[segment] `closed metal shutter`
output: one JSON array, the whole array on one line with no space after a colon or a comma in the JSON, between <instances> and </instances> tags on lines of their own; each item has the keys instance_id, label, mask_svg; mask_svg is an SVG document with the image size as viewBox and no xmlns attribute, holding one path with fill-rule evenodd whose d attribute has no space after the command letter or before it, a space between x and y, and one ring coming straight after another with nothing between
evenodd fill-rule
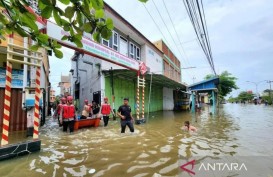
<instances>
[{"instance_id":1,"label":"closed metal shutter","mask_svg":"<svg viewBox=\"0 0 273 177\"><path fill-rule=\"evenodd\" d=\"M12 89L11 92L11 103L10 108L11 106L10 117L10 126L9 128L10 132L15 131L21 131L26 130L26 110L25 112L22 108L22 89ZM4 88L0 88L0 128L2 133L3 116L4 106L4 94L5 90Z\"/></svg>"}]
</instances>

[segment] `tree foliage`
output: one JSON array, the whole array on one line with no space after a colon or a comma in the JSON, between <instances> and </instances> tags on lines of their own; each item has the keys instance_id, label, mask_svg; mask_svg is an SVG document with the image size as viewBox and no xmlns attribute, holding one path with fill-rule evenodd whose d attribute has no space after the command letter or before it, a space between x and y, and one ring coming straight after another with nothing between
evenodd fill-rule
<instances>
[{"instance_id":1,"label":"tree foliage","mask_svg":"<svg viewBox=\"0 0 273 177\"><path fill-rule=\"evenodd\" d=\"M248 101L253 100L254 96L254 95L255 94L251 93L245 91L244 91L240 92L240 94L238 96L238 100L243 101Z\"/></svg>"},{"instance_id":2,"label":"tree foliage","mask_svg":"<svg viewBox=\"0 0 273 177\"><path fill-rule=\"evenodd\" d=\"M237 87L236 82L237 78L232 76L232 74L227 71L222 72L219 76L219 84L218 88L219 90L219 94L221 97L225 97L226 96L234 90L232 89L238 89L238 85ZM209 79L215 77L214 75L209 75L205 76L205 79Z\"/></svg>"},{"instance_id":3,"label":"tree foliage","mask_svg":"<svg viewBox=\"0 0 273 177\"><path fill-rule=\"evenodd\" d=\"M75 43L80 48L83 46L81 40L84 32L92 34L94 39L98 42L103 38L107 39L111 38L113 26L114 27L112 19L109 18L105 19L103 9L104 5L103 0L38 0L38 7L41 12L41 16L46 19L53 18L58 26L62 27L65 31L69 32L69 36L63 36L62 40L66 40ZM14 32L23 37L29 37L37 43L31 49L36 50L40 47L44 47L49 50L50 48L54 52L56 57L62 58L63 54L60 50L61 46L57 41L50 40L49 36L40 32L36 23L36 16L28 11L29 4L28 0L0 0L0 7L4 9L4 13L0 13L0 39L5 40L5 36ZM141 2L145 2L148 0L138 0Z\"/></svg>"}]
</instances>

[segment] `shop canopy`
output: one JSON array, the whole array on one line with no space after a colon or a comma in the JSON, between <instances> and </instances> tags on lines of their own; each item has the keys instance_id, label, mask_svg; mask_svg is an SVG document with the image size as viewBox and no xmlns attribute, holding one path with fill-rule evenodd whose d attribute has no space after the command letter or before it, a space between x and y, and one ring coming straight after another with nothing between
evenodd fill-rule
<instances>
[{"instance_id":1,"label":"shop canopy","mask_svg":"<svg viewBox=\"0 0 273 177\"><path fill-rule=\"evenodd\" d=\"M189 91L195 91L199 92L199 93L212 91L212 90L217 92L218 91L217 87L219 83L219 77L215 77L213 78L199 82L188 86Z\"/></svg>"},{"instance_id":2,"label":"shop canopy","mask_svg":"<svg viewBox=\"0 0 273 177\"><path fill-rule=\"evenodd\" d=\"M150 83L151 78L152 78L152 85L155 86L160 86L175 89L186 90L186 88L187 86L181 83L175 81L163 75L159 74L152 74L152 77L151 76L151 74L149 73L145 75L146 84L149 83ZM103 70L103 73L105 73L107 78L111 76L111 72L113 71L113 77L116 77L128 80L132 80L137 79L137 72L123 69L119 69L121 70Z\"/></svg>"}]
</instances>

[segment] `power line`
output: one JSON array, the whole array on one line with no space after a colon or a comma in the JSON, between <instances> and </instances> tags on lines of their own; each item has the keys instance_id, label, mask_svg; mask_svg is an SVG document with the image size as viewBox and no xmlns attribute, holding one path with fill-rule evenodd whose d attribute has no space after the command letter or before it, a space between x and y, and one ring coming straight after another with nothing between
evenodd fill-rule
<instances>
[{"instance_id":1,"label":"power line","mask_svg":"<svg viewBox=\"0 0 273 177\"><path fill-rule=\"evenodd\" d=\"M143 3L142 3L147 12L152 19L159 31L164 39L168 45L169 45L169 44L166 37L165 36L160 29L160 28L153 17L152 16L151 14L148 10L145 4Z\"/></svg>"},{"instance_id":2,"label":"power line","mask_svg":"<svg viewBox=\"0 0 273 177\"><path fill-rule=\"evenodd\" d=\"M153 21L156 26L158 30L161 34L163 38L166 42L169 47L170 47L170 45L168 41L167 40L167 39L160 29L159 25L157 24L155 20L151 14L148 10L145 4L143 2L143 5L145 9ZM182 78L182 73L180 70L180 72Z\"/></svg>"},{"instance_id":3,"label":"power line","mask_svg":"<svg viewBox=\"0 0 273 177\"><path fill-rule=\"evenodd\" d=\"M203 1L201 0L202 14L203 12L205 27L206 35L208 39L208 44L210 52L211 52L211 48L210 41L207 28L206 20L203 6ZM214 68L214 65L213 58L212 57L212 61L212 62ZM211 53L211 58L212 56L212 55Z\"/></svg>"},{"instance_id":4,"label":"power line","mask_svg":"<svg viewBox=\"0 0 273 177\"><path fill-rule=\"evenodd\" d=\"M173 28L176 34L176 36L180 45L181 45L182 50L185 56L185 60L189 65L190 66L191 65L188 59L188 56L187 56L181 41L180 39L177 31L174 24L169 12L164 0L162 0L163 2L163 4L170 20ZM186 70L185 70L186 72L188 71ZM179 52L179 49L178 50Z\"/></svg>"},{"instance_id":5,"label":"power line","mask_svg":"<svg viewBox=\"0 0 273 177\"><path fill-rule=\"evenodd\" d=\"M201 13L199 2L198 0L195 1L191 0L183 0L184 5L194 28L194 30L196 34L201 47L209 63L214 74L216 75L212 54L209 40L209 36L207 30L206 22L205 19L205 15L202 0L201 1L202 12Z\"/></svg>"},{"instance_id":6,"label":"power line","mask_svg":"<svg viewBox=\"0 0 273 177\"><path fill-rule=\"evenodd\" d=\"M178 48L173 36L170 32L167 25L164 20L158 8L154 2L154 0L152 0L153 3L156 8L157 11L159 15L167 30L173 42L176 47L176 48L179 53L181 57L182 60L183 57L179 49L180 48ZM181 70L180 71L181 73Z\"/></svg>"}]
</instances>

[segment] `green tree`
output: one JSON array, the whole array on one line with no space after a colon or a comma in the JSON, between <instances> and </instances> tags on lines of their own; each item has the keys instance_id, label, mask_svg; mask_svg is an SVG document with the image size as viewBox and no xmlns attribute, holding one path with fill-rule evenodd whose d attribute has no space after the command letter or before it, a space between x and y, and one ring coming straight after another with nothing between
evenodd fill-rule
<instances>
[{"instance_id":1,"label":"green tree","mask_svg":"<svg viewBox=\"0 0 273 177\"><path fill-rule=\"evenodd\" d=\"M112 36L113 22L110 18L105 19L103 7L104 7L103 0L38 0L38 6L41 11L41 16L46 19L53 17L57 25L61 27L66 31L69 32L69 36L63 36L62 40L66 40L75 43L80 49L82 46L81 39L84 32L92 34L94 39L99 42L102 38L108 39ZM36 19L35 15L29 12L27 8L30 6L28 0L0 0L0 7L5 10L6 13L0 13L0 40L5 40L5 36L14 32L23 37L29 37L37 43L31 48L36 51L40 47L44 47L49 50L50 48L54 52L56 57L62 58L64 54L60 51L61 45L55 41L49 40L48 35L41 33L36 24ZM145 3L148 0L138 0Z\"/></svg>"},{"instance_id":2,"label":"green tree","mask_svg":"<svg viewBox=\"0 0 273 177\"><path fill-rule=\"evenodd\" d=\"M218 88L219 92L219 96L222 98L226 96L234 90L232 89L238 89L238 85L237 87L236 82L237 78L232 76L232 74L227 71L222 72L219 76L219 84ZM206 79L210 79L215 77L215 75L208 75L204 78Z\"/></svg>"},{"instance_id":3,"label":"green tree","mask_svg":"<svg viewBox=\"0 0 273 177\"><path fill-rule=\"evenodd\" d=\"M233 98L235 97L230 96L228 99L228 102L234 102L239 101L237 97Z\"/></svg>"},{"instance_id":4,"label":"green tree","mask_svg":"<svg viewBox=\"0 0 273 177\"><path fill-rule=\"evenodd\" d=\"M238 95L238 100L243 101L249 101L253 99L254 98L254 94L253 93L245 92L247 91L243 91L239 93L241 94Z\"/></svg>"}]
</instances>

